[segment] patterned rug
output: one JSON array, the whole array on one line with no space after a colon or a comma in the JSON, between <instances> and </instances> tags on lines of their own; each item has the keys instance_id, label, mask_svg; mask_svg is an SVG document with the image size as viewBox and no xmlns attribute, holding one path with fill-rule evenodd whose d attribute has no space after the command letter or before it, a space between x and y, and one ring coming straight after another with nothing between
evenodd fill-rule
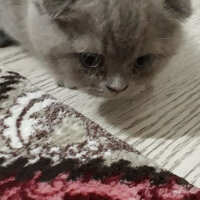
<instances>
[{"instance_id":1,"label":"patterned rug","mask_svg":"<svg viewBox=\"0 0 200 200\"><path fill-rule=\"evenodd\" d=\"M4 72L0 69L0 200L200 200L200 190L191 185L186 181L168 171L163 170L158 167L150 160L146 158L133 148L126 143L114 137L96 124L71 108L59 102L47 94L34 87L30 82L20 75L14 72Z\"/></svg>"}]
</instances>

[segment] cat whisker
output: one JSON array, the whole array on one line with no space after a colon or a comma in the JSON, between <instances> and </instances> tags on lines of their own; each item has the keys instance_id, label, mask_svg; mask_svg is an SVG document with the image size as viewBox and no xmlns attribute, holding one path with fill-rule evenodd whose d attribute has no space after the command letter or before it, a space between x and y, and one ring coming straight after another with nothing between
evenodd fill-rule
<instances>
[{"instance_id":1,"label":"cat whisker","mask_svg":"<svg viewBox=\"0 0 200 200\"><path fill-rule=\"evenodd\" d=\"M180 38L169 38L171 37L167 38L168 37L164 38L158 38L161 40L180 40Z\"/></svg>"}]
</instances>

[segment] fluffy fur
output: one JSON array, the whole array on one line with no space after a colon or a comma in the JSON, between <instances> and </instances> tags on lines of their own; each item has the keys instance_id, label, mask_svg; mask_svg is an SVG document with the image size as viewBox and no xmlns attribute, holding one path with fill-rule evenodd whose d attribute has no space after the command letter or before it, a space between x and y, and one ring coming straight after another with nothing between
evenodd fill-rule
<instances>
[{"instance_id":1,"label":"fluffy fur","mask_svg":"<svg viewBox=\"0 0 200 200\"><path fill-rule=\"evenodd\" d=\"M23 46L40 59L51 69L57 74L57 78L66 86L72 88L77 88L95 95L109 97L131 94L137 92L139 87L150 84L152 77L164 67L169 59L177 50L181 36L181 21L191 15L191 4L190 0L0 0L0 29L8 33L11 37L20 42ZM103 58L103 65L97 68L91 69L83 66L78 55L83 52L101 54ZM150 55L151 57L146 66L141 68L136 67L137 59L145 55Z\"/></svg>"}]
</instances>

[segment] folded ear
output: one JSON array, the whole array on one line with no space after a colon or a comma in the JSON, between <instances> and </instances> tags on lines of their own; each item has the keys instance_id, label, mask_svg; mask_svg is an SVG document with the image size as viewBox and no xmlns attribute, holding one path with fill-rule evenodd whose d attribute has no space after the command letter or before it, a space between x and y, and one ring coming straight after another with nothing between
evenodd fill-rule
<instances>
[{"instance_id":1,"label":"folded ear","mask_svg":"<svg viewBox=\"0 0 200 200\"><path fill-rule=\"evenodd\" d=\"M174 17L178 19L185 19L189 17L192 13L192 9L191 0L164 0L165 4L165 7L170 11L173 16Z\"/></svg>"}]
</instances>

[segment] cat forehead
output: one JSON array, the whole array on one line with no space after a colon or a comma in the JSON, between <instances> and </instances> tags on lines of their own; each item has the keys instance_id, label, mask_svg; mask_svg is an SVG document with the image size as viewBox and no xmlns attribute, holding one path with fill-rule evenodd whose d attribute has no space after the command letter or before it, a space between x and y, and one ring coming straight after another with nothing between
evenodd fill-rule
<instances>
[{"instance_id":1,"label":"cat forehead","mask_svg":"<svg viewBox=\"0 0 200 200\"><path fill-rule=\"evenodd\" d=\"M145 28L147 26L145 18L147 17L144 11L145 7L140 1L136 0L123 0L123 2L120 0L103 0L97 1L99 5L93 4L88 8L86 12L89 13L89 17L93 21L88 25L92 27L91 29L84 28L90 30L89 34L93 34L90 32L95 32L95 34L99 39L102 45L103 50L102 51L106 54L112 54L116 56L117 54L121 55L124 53L127 57L128 51L133 52L134 44L139 40L143 33ZM84 26L86 26L84 18L78 18L84 23L80 23ZM91 43L93 42L91 39Z\"/></svg>"},{"instance_id":2,"label":"cat forehead","mask_svg":"<svg viewBox=\"0 0 200 200\"><path fill-rule=\"evenodd\" d=\"M151 19L148 18L149 13L154 9L150 5L151 0L147 1L143 0L75 0L71 1L67 0L43 0L48 11L53 17L58 18L62 22L60 27L73 37L73 48L77 51L92 51L103 54L108 55L124 60L132 56L140 41L144 39L143 35L148 33L147 28L151 26ZM155 11L150 17L155 17L156 13ZM154 31L156 32L156 26Z\"/></svg>"},{"instance_id":3,"label":"cat forehead","mask_svg":"<svg viewBox=\"0 0 200 200\"><path fill-rule=\"evenodd\" d=\"M130 60L135 56L136 52L139 48L139 46L144 38L144 34L148 26L148 20L146 20L147 16L147 11L146 13L147 5L142 3L142 1L135 0L129 1L131 0L118 1L112 0L108 2L109 6L105 4L103 5L106 7L101 16L104 16L104 18L97 18L97 25L102 24L100 32L102 33L104 51L106 55L115 60L118 60L118 62L122 62Z\"/></svg>"},{"instance_id":4,"label":"cat forehead","mask_svg":"<svg viewBox=\"0 0 200 200\"><path fill-rule=\"evenodd\" d=\"M133 16L135 20L136 18L137 20L137 14L142 12L141 11L146 7L147 1L141 0L140 1L136 0L122 0L124 1L118 0L42 0L44 8L46 9L48 13L54 17L65 21L71 21L71 19L77 19L81 17L81 19L86 20L83 16L85 17L90 16L95 20L100 22L105 21L111 21L109 22L116 21L116 20L120 22L124 21L128 22L129 21L133 21Z\"/></svg>"}]
</instances>

